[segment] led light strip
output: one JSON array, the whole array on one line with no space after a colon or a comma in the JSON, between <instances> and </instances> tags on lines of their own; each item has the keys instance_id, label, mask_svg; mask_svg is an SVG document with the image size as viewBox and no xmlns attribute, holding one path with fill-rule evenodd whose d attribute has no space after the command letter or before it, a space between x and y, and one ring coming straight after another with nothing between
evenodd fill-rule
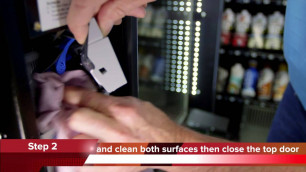
<instances>
[{"instance_id":1,"label":"led light strip","mask_svg":"<svg viewBox=\"0 0 306 172\"><path fill-rule=\"evenodd\" d=\"M193 63L192 80L192 88L191 93L192 95L196 95L197 94L198 78L198 72L199 58L200 40L201 23L200 21L196 21L195 24L195 30L194 39L195 37L194 44L194 52Z\"/></svg>"},{"instance_id":2,"label":"led light strip","mask_svg":"<svg viewBox=\"0 0 306 172\"><path fill-rule=\"evenodd\" d=\"M189 65L190 38L191 22L188 20L172 20L168 19L167 22L167 42L166 59L165 82L165 90L169 90L175 92L187 94L188 92L188 87Z\"/></svg>"},{"instance_id":3,"label":"led light strip","mask_svg":"<svg viewBox=\"0 0 306 172\"><path fill-rule=\"evenodd\" d=\"M190 33L191 27L190 29L191 23L188 19L185 23L184 34L184 40L181 40L184 42L184 46L183 63L183 67L182 84L182 93L186 94L187 92L188 94L188 84L189 68L189 64L190 40Z\"/></svg>"},{"instance_id":4,"label":"led light strip","mask_svg":"<svg viewBox=\"0 0 306 172\"><path fill-rule=\"evenodd\" d=\"M186 19L168 19L166 29L167 36L166 54L165 85L165 90L186 94L190 92L190 81L194 81L189 77L193 76L190 73L189 65L192 55L191 47L193 46L191 42L192 42L193 37L192 33L194 24L190 20ZM183 0L173 0L175 1L167 0L167 10L186 14L190 16L193 10L194 6L193 1L189 0L181 1ZM201 2L200 0L197 1ZM199 5L203 4L196 4Z\"/></svg>"},{"instance_id":5,"label":"led light strip","mask_svg":"<svg viewBox=\"0 0 306 172\"><path fill-rule=\"evenodd\" d=\"M167 3L167 10L170 11L186 12L191 12L192 10L191 11L192 5L191 0L183 1L182 0L180 1L174 0L176 1L168 0ZM201 3L201 0L199 0L197 1ZM200 3L199 5L201 5Z\"/></svg>"},{"instance_id":6,"label":"led light strip","mask_svg":"<svg viewBox=\"0 0 306 172\"><path fill-rule=\"evenodd\" d=\"M189 0L186 2L186 10L187 12L191 12L191 1Z\"/></svg>"},{"instance_id":7,"label":"led light strip","mask_svg":"<svg viewBox=\"0 0 306 172\"><path fill-rule=\"evenodd\" d=\"M202 11L202 0L197 0L196 7L196 11L197 13L201 13Z\"/></svg>"}]
</instances>

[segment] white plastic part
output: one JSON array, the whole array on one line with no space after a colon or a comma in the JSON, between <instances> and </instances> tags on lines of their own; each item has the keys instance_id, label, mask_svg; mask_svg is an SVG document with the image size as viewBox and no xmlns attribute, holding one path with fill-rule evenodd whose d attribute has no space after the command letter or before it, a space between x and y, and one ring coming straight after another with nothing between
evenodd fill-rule
<instances>
[{"instance_id":1,"label":"white plastic part","mask_svg":"<svg viewBox=\"0 0 306 172\"><path fill-rule=\"evenodd\" d=\"M99 85L103 86L106 91L110 93L116 90L127 83L127 81L112 46L108 37L103 38L102 32L101 32L99 27L95 19L92 19L90 23L88 41L88 57L96 67L90 71L94 79Z\"/></svg>"}]
</instances>

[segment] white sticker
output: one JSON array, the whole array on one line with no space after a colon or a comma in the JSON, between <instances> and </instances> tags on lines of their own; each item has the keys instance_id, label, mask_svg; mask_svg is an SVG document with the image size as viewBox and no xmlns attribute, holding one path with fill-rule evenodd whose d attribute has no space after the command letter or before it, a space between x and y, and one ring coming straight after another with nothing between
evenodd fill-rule
<instances>
[{"instance_id":1,"label":"white sticker","mask_svg":"<svg viewBox=\"0 0 306 172\"><path fill-rule=\"evenodd\" d=\"M68 12L70 6L71 0L37 0L39 15L41 27L41 31L45 31L60 27L66 25L66 19Z\"/></svg>"}]
</instances>

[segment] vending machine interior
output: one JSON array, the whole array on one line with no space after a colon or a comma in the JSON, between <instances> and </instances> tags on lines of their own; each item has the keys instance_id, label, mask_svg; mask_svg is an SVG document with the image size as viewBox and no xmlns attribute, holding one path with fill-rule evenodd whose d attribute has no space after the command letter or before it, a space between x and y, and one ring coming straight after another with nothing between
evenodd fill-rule
<instances>
[{"instance_id":1,"label":"vending machine interior","mask_svg":"<svg viewBox=\"0 0 306 172\"><path fill-rule=\"evenodd\" d=\"M211 110L213 107L214 91L214 82L217 74L218 56L220 37L221 20L223 7L223 0L216 0L212 1L208 0L163 0L148 5L147 14L144 19L139 20L139 79L140 77L139 97L151 102L164 111L174 120L180 124L184 124L191 108L198 108Z\"/></svg>"},{"instance_id":2,"label":"vending machine interior","mask_svg":"<svg viewBox=\"0 0 306 172\"><path fill-rule=\"evenodd\" d=\"M65 25L65 20L68 10L70 4L70 0L49 0L45 1L41 0L2 0L0 3L0 38L2 66L1 71L3 76L2 87L4 93L2 111L0 118L0 139L9 139L16 138L27 139L40 137L36 122L38 105L36 96L35 83L33 79L33 74L50 70L50 66L58 59L60 52L58 49L61 41L59 39L63 34L72 37L67 26ZM125 17L121 25L114 27L108 36L121 67L127 82L128 83L111 93L111 95L119 96L138 96L137 40L137 20L132 17ZM55 18L59 21L64 21L64 22L58 22L56 27L49 26L50 22L46 22L46 19L43 13L51 14L51 20ZM66 69L82 69L79 63L74 63L72 58L72 62L66 64ZM103 69L103 74L109 69Z\"/></svg>"},{"instance_id":3,"label":"vending machine interior","mask_svg":"<svg viewBox=\"0 0 306 172\"><path fill-rule=\"evenodd\" d=\"M221 41L219 54L219 58L217 83L215 93L215 113L230 118L229 131L231 134L231 139L247 142L262 142L266 141L270 126L278 105L281 100L285 89L289 81L286 62L283 53L283 38L284 22L286 7L286 0L225 0L222 21Z\"/></svg>"}]
</instances>

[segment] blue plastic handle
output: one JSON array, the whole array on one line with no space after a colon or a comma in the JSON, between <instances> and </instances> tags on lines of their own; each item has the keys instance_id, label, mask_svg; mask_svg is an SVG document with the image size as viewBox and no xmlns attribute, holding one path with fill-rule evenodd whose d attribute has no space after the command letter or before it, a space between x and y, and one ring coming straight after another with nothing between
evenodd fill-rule
<instances>
[{"instance_id":1,"label":"blue plastic handle","mask_svg":"<svg viewBox=\"0 0 306 172\"><path fill-rule=\"evenodd\" d=\"M67 44L66 44L55 65L56 65L56 72L61 75L62 74L66 71L66 61L68 60L67 58L67 54L70 47L75 40L75 39L70 38L70 39Z\"/></svg>"}]
</instances>

